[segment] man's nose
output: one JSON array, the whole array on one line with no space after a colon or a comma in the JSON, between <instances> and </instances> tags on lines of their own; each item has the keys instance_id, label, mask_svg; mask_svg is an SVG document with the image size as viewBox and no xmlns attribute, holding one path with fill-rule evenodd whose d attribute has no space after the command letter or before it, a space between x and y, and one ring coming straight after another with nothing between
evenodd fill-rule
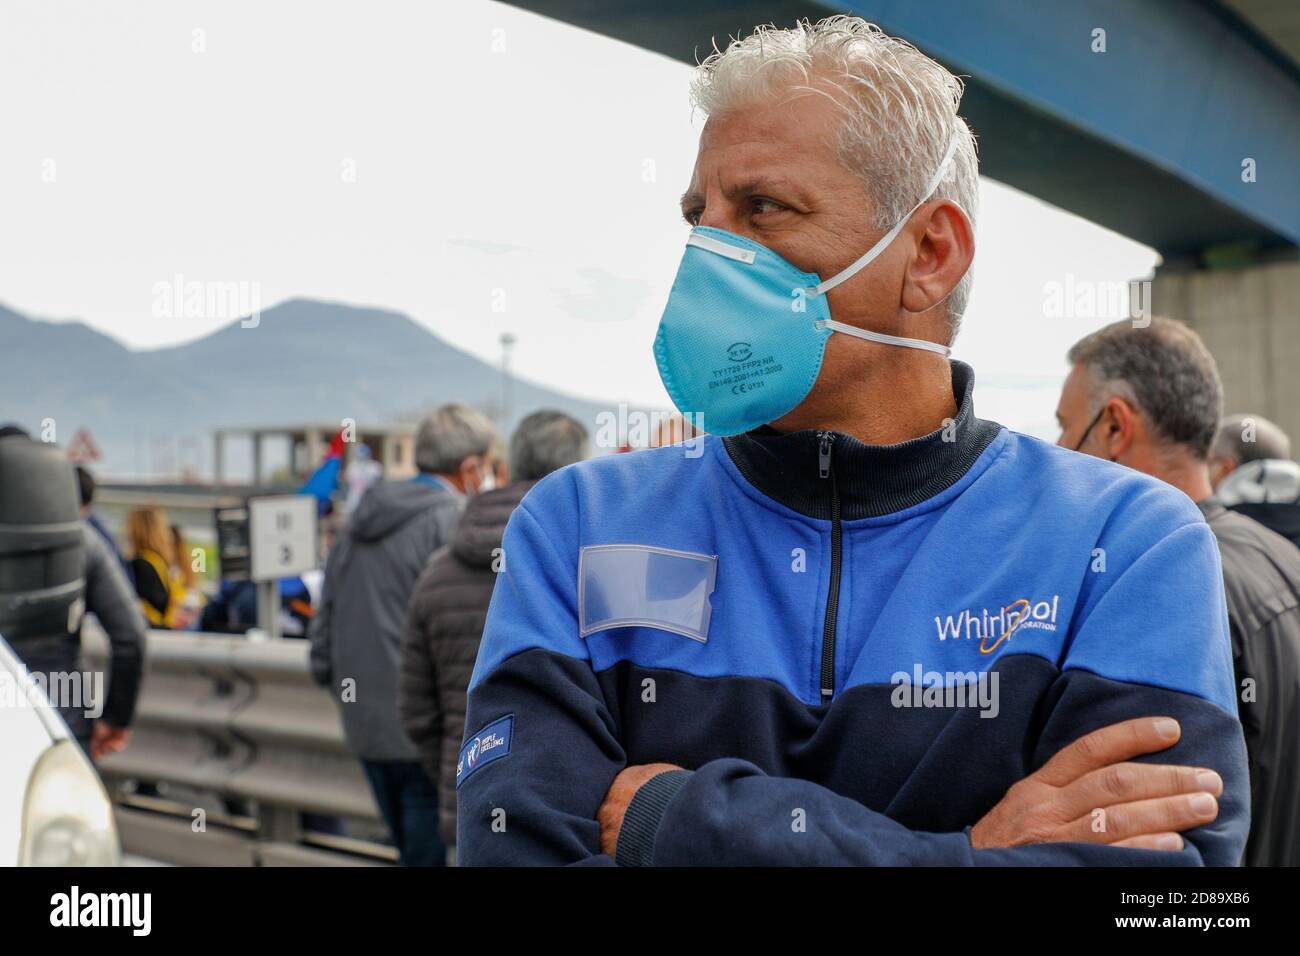
<instances>
[{"instance_id":1,"label":"man's nose","mask_svg":"<svg viewBox=\"0 0 1300 956\"><path fill-rule=\"evenodd\" d=\"M738 234L742 234L741 224L735 207L719 196L707 199L704 207L700 214L698 226L720 229Z\"/></svg>"}]
</instances>

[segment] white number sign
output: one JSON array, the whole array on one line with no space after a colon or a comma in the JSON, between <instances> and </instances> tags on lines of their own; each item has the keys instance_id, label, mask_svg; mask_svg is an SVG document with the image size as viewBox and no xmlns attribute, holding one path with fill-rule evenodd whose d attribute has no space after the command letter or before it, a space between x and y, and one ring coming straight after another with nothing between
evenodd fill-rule
<instances>
[{"instance_id":1,"label":"white number sign","mask_svg":"<svg viewBox=\"0 0 1300 956\"><path fill-rule=\"evenodd\" d=\"M310 495L283 495L249 499L251 578L256 581L271 580L298 574L315 568L317 564L316 543L317 500Z\"/></svg>"}]
</instances>

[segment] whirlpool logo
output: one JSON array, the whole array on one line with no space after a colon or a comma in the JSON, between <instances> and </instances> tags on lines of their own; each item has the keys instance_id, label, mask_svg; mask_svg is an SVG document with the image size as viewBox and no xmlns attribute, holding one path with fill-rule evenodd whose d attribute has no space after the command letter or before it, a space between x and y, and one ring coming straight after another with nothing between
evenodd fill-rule
<instances>
[{"instance_id":1,"label":"whirlpool logo","mask_svg":"<svg viewBox=\"0 0 1300 956\"><path fill-rule=\"evenodd\" d=\"M1057 629L1059 609L1059 595L1053 595L1050 600L1033 601L1028 598L1020 598L1000 607L984 608L978 611L967 609L945 617L935 616L934 621L939 641L978 640L980 654L990 654L1017 633L1038 630L1053 632Z\"/></svg>"}]
</instances>

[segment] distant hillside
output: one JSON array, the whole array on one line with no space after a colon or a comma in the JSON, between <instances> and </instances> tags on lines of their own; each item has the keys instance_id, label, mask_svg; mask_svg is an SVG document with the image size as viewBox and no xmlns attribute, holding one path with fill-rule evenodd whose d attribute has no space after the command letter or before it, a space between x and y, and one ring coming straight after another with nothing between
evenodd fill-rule
<instances>
[{"instance_id":1,"label":"distant hillside","mask_svg":"<svg viewBox=\"0 0 1300 956\"><path fill-rule=\"evenodd\" d=\"M500 370L456 348L402 314L296 298L263 312L257 328L243 328L236 322L194 342L181 346L136 352L80 323L55 323L33 320L0 305L0 421L15 421L35 431L46 417L55 419L58 441L65 445L79 427L89 428L105 457L97 468L105 474L142 474L175 466L177 458L206 474L211 466L210 429L216 425L328 422L350 417L362 424L413 418L442 401L459 400L480 408L496 419L501 408ZM515 379L510 427L525 414L542 407L559 408L585 422L594 434L596 413L611 408Z\"/></svg>"}]
</instances>

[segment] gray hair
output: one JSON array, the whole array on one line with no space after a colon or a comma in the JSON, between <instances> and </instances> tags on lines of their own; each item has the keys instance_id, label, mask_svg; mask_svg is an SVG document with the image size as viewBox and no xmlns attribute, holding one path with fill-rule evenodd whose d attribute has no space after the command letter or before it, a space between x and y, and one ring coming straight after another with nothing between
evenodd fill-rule
<instances>
[{"instance_id":1,"label":"gray hair","mask_svg":"<svg viewBox=\"0 0 1300 956\"><path fill-rule=\"evenodd\" d=\"M456 472L465 459L473 455L486 456L496 439L496 432L490 420L480 411L460 403L448 403L437 408L423 418L419 425L415 445L415 465L422 473L447 474Z\"/></svg>"},{"instance_id":2,"label":"gray hair","mask_svg":"<svg viewBox=\"0 0 1300 956\"><path fill-rule=\"evenodd\" d=\"M1260 415L1252 414L1236 414L1224 420L1214 441L1212 451L1216 457L1231 459L1240 465L1255 460L1280 459L1289 460L1291 456L1291 445L1289 437L1281 427ZM1246 440L1248 431L1252 433L1253 440Z\"/></svg>"},{"instance_id":3,"label":"gray hair","mask_svg":"<svg viewBox=\"0 0 1300 956\"><path fill-rule=\"evenodd\" d=\"M588 431L579 421L559 411L544 410L531 413L521 421L510 441L510 470L512 481L538 480L566 465L584 459L588 453Z\"/></svg>"},{"instance_id":4,"label":"gray hair","mask_svg":"<svg viewBox=\"0 0 1300 956\"><path fill-rule=\"evenodd\" d=\"M1117 395L1133 403L1164 441L1188 447L1200 460L1206 458L1216 434L1222 410L1222 388L1215 360L1197 334L1182 322L1162 317L1153 317L1149 326L1135 326L1130 319L1122 319L1086 336L1069 350L1068 360L1085 368L1096 388L1098 403Z\"/></svg>"},{"instance_id":5,"label":"gray hair","mask_svg":"<svg viewBox=\"0 0 1300 956\"><path fill-rule=\"evenodd\" d=\"M877 229L889 229L924 197L919 194L936 171L953 137L957 140L953 161L933 196L958 203L974 226L978 205L978 161L974 135L957 111L965 87L962 80L903 40L886 35L879 27L858 17L832 16L813 23L803 20L788 30L762 25L746 38L733 40L724 52L717 50L697 67L691 90L693 104L708 115L720 114L783 93L807 92L827 94L811 84L815 78L831 83L845 95L839 104L845 114L835 147L842 165L863 180L875 209ZM974 279L972 267L952 291L948 302L951 333L955 339Z\"/></svg>"}]
</instances>

